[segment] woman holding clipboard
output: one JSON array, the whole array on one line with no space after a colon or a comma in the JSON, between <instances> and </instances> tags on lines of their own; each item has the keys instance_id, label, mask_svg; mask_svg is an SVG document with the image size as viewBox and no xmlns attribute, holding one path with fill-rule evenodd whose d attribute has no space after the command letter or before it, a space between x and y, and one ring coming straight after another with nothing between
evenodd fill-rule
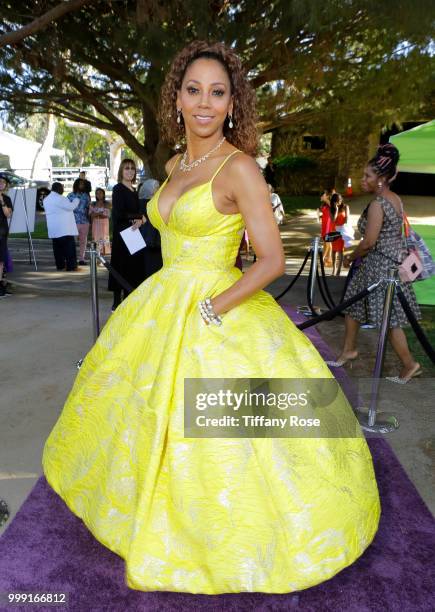
<instances>
[{"instance_id":1,"label":"woman holding clipboard","mask_svg":"<svg viewBox=\"0 0 435 612\"><path fill-rule=\"evenodd\" d=\"M139 204L138 195L133 185L136 178L136 165L132 159L125 159L121 162L118 172L118 182L113 189L112 196L112 215L113 233L111 265L134 289L144 280L144 263L143 254L139 251L131 255L120 233L129 227L139 228L143 224L143 219ZM111 273L109 277L108 289L114 293L112 312L116 310L120 303L129 294L121 286Z\"/></svg>"}]
</instances>

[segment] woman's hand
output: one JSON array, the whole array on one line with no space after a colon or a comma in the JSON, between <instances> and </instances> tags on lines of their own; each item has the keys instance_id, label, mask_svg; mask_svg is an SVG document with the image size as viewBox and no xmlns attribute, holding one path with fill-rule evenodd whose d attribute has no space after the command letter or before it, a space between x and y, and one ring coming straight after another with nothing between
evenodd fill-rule
<instances>
[{"instance_id":1,"label":"woman's hand","mask_svg":"<svg viewBox=\"0 0 435 612\"><path fill-rule=\"evenodd\" d=\"M143 226L143 220L141 219L137 219L131 226L133 230L137 230L142 224Z\"/></svg>"}]
</instances>

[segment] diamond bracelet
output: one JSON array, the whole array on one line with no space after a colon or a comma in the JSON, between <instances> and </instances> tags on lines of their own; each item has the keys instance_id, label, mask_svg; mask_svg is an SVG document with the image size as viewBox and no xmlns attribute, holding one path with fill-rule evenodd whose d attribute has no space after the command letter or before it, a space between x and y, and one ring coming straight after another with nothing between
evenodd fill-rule
<instances>
[{"instance_id":1,"label":"diamond bracelet","mask_svg":"<svg viewBox=\"0 0 435 612\"><path fill-rule=\"evenodd\" d=\"M207 298L199 302L199 308L201 316L205 322L209 324L213 323L217 325L222 325L222 318L214 312L213 307L211 303L211 298Z\"/></svg>"}]
</instances>

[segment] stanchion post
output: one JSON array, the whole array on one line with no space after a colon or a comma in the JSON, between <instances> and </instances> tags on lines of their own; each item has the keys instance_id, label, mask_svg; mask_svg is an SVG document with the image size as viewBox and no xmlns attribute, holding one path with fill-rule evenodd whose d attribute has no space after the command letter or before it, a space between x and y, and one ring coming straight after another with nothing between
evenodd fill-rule
<instances>
[{"instance_id":1,"label":"stanchion post","mask_svg":"<svg viewBox=\"0 0 435 612\"><path fill-rule=\"evenodd\" d=\"M320 237L315 237L312 241L310 248L311 259L310 268L311 277L309 279L310 285L307 287L311 305L314 307L314 295L316 279L316 273L318 266L318 256L322 249L320 242ZM297 311L305 316L310 317L314 316L309 304L305 306L298 306ZM314 310L321 312L319 308L314 308Z\"/></svg>"},{"instance_id":2,"label":"stanchion post","mask_svg":"<svg viewBox=\"0 0 435 612\"><path fill-rule=\"evenodd\" d=\"M370 403L368 415L360 412L358 416L362 428L366 431L374 433L387 433L393 431L400 426L395 416L391 415L377 415L377 405L379 388L385 356L387 339L394 295L397 278L397 268L390 268L385 294L382 319L379 336L375 363L372 381Z\"/></svg>"},{"instance_id":3,"label":"stanchion post","mask_svg":"<svg viewBox=\"0 0 435 612\"><path fill-rule=\"evenodd\" d=\"M98 293L97 263L97 259L98 255L96 242L91 242L90 255L91 300L92 309L93 329L94 342L96 341L99 335L100 331L99 310Z\"/></svg>"},{"instance_id":4,"label":"stanchion post","mask_svg":"<svg viewBox=\"0 0 435 612\"><path fill-rule=\"evenodd\" d=\"M320 241L320 237L314 237L312 244L312 272L310 288L310 295L311 303L314 307L314 294L316 278L316 273L318 266L318 257Z\"/></svg>"}]
</instances>

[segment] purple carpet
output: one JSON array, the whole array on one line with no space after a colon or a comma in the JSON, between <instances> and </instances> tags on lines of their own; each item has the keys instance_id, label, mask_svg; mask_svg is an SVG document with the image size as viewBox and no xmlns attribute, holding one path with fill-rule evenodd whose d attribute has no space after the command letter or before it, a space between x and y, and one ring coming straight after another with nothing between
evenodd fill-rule
<instances>
[{"instance_id":1,"label":"purple carpet","mask_svg":"<svg viewBox=\"0 0 435 612\"><path fill-rule=\"evenodd\" d=\"M48 486L44 478L40 478L0 541L0 591L68 593L68 604L58 608L76 612L123 611L170 611L244 611L275 612L296 609L311 612L433 611L435 598L435 521L387 443L382 439L369 439L382 501L382 516L378 532L373 543L360 559L327 582L297 594L273 595L250 593L212 596L159 592L145 593L128 589L124 583L124 561L98 543L79 519L70 512L62 501ZM330 350L312 327L307 334L325 358L331 358ZM21 606L5 606L0 604L0 610L52 610L53 607L33 605ZM286 307L288 314L298 322L294 311Z\"/></svg>"}]
</instances>

